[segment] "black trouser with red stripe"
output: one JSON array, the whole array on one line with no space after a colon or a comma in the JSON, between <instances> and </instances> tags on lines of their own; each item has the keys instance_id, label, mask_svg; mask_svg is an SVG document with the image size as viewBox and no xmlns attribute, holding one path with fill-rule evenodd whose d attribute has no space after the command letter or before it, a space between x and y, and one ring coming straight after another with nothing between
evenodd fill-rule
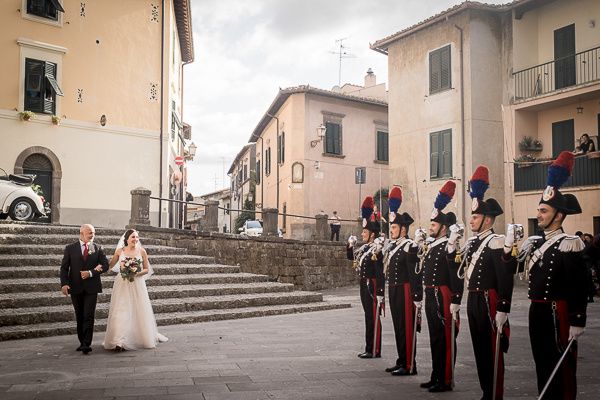
<instances>
[{"instance_id":1,"label":"black trouser with red stripe","mask_svg":"<svg viewBox=\"0 0 600 400\"><path fill-rule=\"evenodd\" d=\"M494 364L496 341L495 317L496 313L497 295L495 290L487 291L470 291L468 296L467 307L467 314L479 380L483 395L482 399L489 400L493 399L493 384ZM503 398L504 376L504 360L503 351L499 351L498 358L498 365L496 391L496 400L500 400Z\"/></svg>"},{"instance_id":2,"label":"black trouser with red stripe","mask_svg":"<svg viewBox=\"0 0 600 400\"><path fill-rule=\"evenodd\" d=\"M377 325L375 325L375 320L377 304L377 300L376 296L377 290L376 284L376 279L372 279L362 278L360 282L360 293L361 301L365 315L365 352L373 353L373 355L378 356L381 354L381 323L380 318L377 318Z\"/></svg>"},{"instance_id":3,"label":"black trouser with red stripe","mask_svg":"<svg viewBox=\"0 0 600 400\"><path fill-rule=\"evenodd\" d=\"M398 285L389 284L389 304L393 322L398 358L395 365L410 370L415 360L411 360L413 344L413 339L415 342L417 337L413 338L415 307L412 300L412 295L409 282Z\"/></svg>"},{"instance_id":4,"label":"black trouser with red stripe","mask_svg":"<svg viewBox=\"0 0 600 400\"><path fill-rule=\"evenodd\" d=\"M458 334L458 321L456 321L455 337L451 339L451 331L452 317L450 312L451 292L447 286L431 287L425 286L425 310L429 328L430 344L432 360L432 367L431 380L438 384L445 385L450 385L452 380L451 347L451 340L454 340L455 358L456 360L456 337Z\"/></svg>"},{"instance_id":5,"label":"black trouser with red stripe","mask_svg":"<svg viewBox=\"0 0 600 400\"><path fill-rule=\"evenodd\" d=\"M542 302L532 301L529 311L529 331L532 351L536 367L538 390L540 394L567 345L569 332L568 307L566 301L560 300L555 302ZM574 342L553 379L542 400L570 400L576 398L576 376L577 342Z\"/></svg>"}]
</instances>

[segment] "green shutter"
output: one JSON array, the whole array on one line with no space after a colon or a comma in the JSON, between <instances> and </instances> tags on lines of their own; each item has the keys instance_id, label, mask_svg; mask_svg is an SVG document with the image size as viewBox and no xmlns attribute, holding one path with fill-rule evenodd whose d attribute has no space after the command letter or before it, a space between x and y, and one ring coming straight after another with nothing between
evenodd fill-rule
<instances>
[{"instance_id":1,"label":"green shutter","mask_svg":"<svg viewBox=\"0 0 600 400\"><path fill-rule=\"evenodd\" d=\"M281 137L281 148L280 153L281 163L282 165L285 161L285 132L282 132Z\"/></svg>"},{"instance_id":2,"label":"green shutter","mask_svg":"<svg viewBox=\"0 0 600 400\"><path fill-rule=\"evenodd\" d=\"M334 145L333 150L334 148L334 154L336 154L340 155L341 153L341 126L338 124L334 124L334 130L333 141Z\"/></svg>"},{"instance_id":3,"label":"green shutter","mask_svg":"<svg viewBox=\"0 0 600 400\"><path fill-rule=\"evenodd\" d=\"M439 165L439 160L440 138L440 132L434 132L430 134L430 178L437 178L440 176Z\"/></svg>"},{"instance_id":4,"label":"green shutter","mask_svg":"<svg viewBox=\"0 0 600 400\"><path fill-rule=\"evenodd\" d=\"M449 45L439 50L440 54L440 90L449 89L451 86L451 68L450 47Z\"/></svg>"},{"instance_id":5,"label":"green shutter","mask_svg":"<svg viewBox=\"0 0 600 400\"><path fill-rule=\"evenodd\" d=\"M452 176L452 130L447 130L442 132L442 160L441 167L442 171L441 176L447 177Z\"/></svg>"},{"instance_id":6,"label":"green shutter","mask_svg":"<svg viewBox=\"0 0 600 400\"><path fill-rule=\"evenodd\" d=\"M441 68L440 55L438 51L434 51L429 54L429 68L430 66L429 74L430 94L439 91L440 85L440 73Z\"/></svg>"}]
</instances>

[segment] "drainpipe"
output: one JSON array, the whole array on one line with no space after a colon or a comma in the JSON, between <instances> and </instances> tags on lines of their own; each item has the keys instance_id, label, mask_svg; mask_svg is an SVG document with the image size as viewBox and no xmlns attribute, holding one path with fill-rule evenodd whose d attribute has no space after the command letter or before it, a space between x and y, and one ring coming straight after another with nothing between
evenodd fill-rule
<instances>
[{"instance_id":1,"label":"drainpipe","mask_svg":"<svg viewBox=\"0 0 600 400\"><path fill-rule=\"evenodd\" d=\"M162 0L161 7L161 55L160 59L161 64L160 87L160 119L159 150L160 151L159 158L159 193L158 197L162 199L163 187L163 134L164 112L164 42L165 20L165 10L164 12L165 1ZM158 226L161 227L162 219L162 203L159 199Z\"/></svg>"},{"instance_id":2,"label":"drainpipe","mask_svg":"<svg viewBox=\"0 0 600 400\"><path fill-rule=\"evenodd\" d=\"M460 34L460 85L461 107L461 183L461 210L463 223L466 223L466 208L465 195L466 189L464 186L467 182L465 178L465 130L464 93L464 64L463 41L463 29L455 24L455 28L459 30Z\"/></svg>"}]
</instances>

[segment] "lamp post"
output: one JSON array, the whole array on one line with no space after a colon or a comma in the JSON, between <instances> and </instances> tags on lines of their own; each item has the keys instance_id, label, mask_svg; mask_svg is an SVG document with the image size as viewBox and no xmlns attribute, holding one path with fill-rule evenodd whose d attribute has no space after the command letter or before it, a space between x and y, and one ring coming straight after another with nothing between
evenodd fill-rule
<instances>
[{"instance_id":1,"label":"lamp post","mask_svg":"<svg viewBox=\"0 0 600 400\"><path fill-rule=\"evenodd\" d=\"M318 139L314 140L313 139L310 143L310 146L313 148L317 146L317 144L321 142L325 136L326 132L326 126L323 124L321 124L317 129L317 133Z\"/></svg>"}]
</instances>

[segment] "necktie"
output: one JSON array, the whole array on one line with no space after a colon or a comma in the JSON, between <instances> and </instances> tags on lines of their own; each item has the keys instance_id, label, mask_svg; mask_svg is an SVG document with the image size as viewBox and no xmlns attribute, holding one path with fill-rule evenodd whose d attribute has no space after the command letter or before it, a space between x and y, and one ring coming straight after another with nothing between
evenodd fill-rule
<instances>
[{"instance_id":1,"label":"necktie","mask_svg":"<svg viewBox=\"0 0 600 400\"><path fill-rule=\"evenodd\" d=\"M88 243L85 243L84 246L84 250L83 255L84 263L87 260L89 253Z\"/></svg>"}]
</instances>

